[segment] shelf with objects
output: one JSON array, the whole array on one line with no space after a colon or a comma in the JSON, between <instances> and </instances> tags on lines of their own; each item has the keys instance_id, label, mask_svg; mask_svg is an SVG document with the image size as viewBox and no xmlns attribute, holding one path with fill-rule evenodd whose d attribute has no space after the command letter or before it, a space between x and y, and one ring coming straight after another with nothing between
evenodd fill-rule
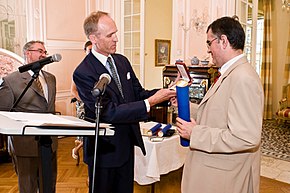
<instances>
[{"instance_id":1,"label":"shelf with objects","mask_svg":"<svg viewBox=\"0 0 290 193\"><path fill-rule=\"evenodd\" d=\"M197 104L199 104L214 81L218 74L218 67L217 67L210 64L206 65L186 65L188 69L190 77L192 78L192 83L189 88L189 94L190 102ZM174 122L176 114L176 110L166 107L160 107L158 106L152 109L151 115L157 122L166 123L170 123ZM167 88L173 82L174 82L178 74L177 66L173 65L166 65L163 69L163 88Z\"/></svg>"}]
</instances>

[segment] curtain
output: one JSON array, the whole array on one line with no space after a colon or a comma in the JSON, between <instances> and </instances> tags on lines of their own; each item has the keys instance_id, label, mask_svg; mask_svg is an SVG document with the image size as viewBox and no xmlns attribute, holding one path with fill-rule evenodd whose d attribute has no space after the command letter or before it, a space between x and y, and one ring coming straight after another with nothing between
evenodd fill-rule
<instances>
[{"instance_id":1,"label":"curtain","mask_svg":"<svg viewBox=\"0 0 290 193\"><path fill-rule=\"evenodd\" d=\"M284 85L289 84L290 84L290 72L289 74L290 68L290 26L289 28L288 41L286 53L285 67L284 70Z\"/></svg>"},{"instance_id":2,"label":"curtain","mask_svg":"<svg viewBox=\"0 0 290 193\"><path fill-rule=\"evenodd\" d=\"M263 2L264 18L264 29L263 52L262 62L261 73L261 80L263 85L264 93L264 107L263 118L266 119L272 119L273 114L272 93L272 64L272 36L271 15L271 0L264 0Z\"/></svg>"}]
</instances>

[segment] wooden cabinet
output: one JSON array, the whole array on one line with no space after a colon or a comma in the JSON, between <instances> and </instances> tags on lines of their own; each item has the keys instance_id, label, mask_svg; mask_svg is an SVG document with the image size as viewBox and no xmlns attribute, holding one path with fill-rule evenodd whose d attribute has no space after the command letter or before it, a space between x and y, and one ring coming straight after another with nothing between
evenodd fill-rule
<instances>
[{"instance_id":1,"label":"wooden cabinet","mask_svg":"<svg viewBox=\"0 0 290 193\"><path fill-rule=\"evenodd\" d=\"M207 91L214 81L217 75L218 69L217 67L204 66L200 66L199 65L195 66L188 66L189 72L190 75L192 79L192 83L189 88L189 97L191 102L199 104L203 98ZM176 66L172 65L169 65L164 67L163 72L163 87L166 88L176 79L177 75L177 70Z\"/></svg>"},{"instance_id":2,"label":"wooden cabinet","mask_svg":"<svg viewBox=\"0 0 290 193\"><path fill-rule=\"evenodd\" d=\"M205 95L207 91L214 81L214 80L217 76L218 72L218 67L202 66L196 65L198 66L188 66L189 72L190 75L192 79L192 83L190 87L189 88L189 97L191 102L194 103L199 104ZM166 107L157 106L157 107L152 108L150 112L150 120L153 121L164 123L170 123L175 122L175 117L177 116L175 111ZM163 68L163 88L168 88L168 87L171 83L175 81L176 78L178 73L175 65L168 65Z\"/></svg>"}]
</instances>

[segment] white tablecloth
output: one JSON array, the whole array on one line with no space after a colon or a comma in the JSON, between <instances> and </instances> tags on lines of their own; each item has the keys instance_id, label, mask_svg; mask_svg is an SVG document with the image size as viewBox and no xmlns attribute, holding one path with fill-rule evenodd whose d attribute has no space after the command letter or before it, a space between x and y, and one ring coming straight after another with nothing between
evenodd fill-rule
<instances>
[{"instance_id":1,"label":"white tablecloth","mask_svg":"<svg viewBox=\"0 0 290 193\"><path fill-rule=\"evenodd\" d=\"M134 179L137 183L141 185L145 185L153 183L160 181L160 175L165 174L178 169L183 166L188 149L188 147L182 147L180 144L180 139L179 135L175 135L166 138L161 142L151 142L147 136L143 136L144 143L146 150L146 156L143 156L141 149L139 147L135 147L135 168ZM149 129L157 123L151 122L141 123L141 129L147 128Z\"/></svg>"}]
</instances>

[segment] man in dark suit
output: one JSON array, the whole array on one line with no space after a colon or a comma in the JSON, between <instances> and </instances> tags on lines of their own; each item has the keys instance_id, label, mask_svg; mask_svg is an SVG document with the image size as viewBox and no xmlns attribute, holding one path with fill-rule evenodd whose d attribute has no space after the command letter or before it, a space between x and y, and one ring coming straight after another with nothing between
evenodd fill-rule
<instances>
[{"instance_id":1,"label":"man in dark suit","mask_svg":"<svg viewBox=\"0 0 290 193\"><path fill-rule=\"evenodd\" d=\"M101 75L104 73L111 74L112 80L108 85L102 98L102 107L100 117L100 121L110 123L115 127L115 132L114 136L98 136L97 160L95 172L94 192L107 193L133 193L134 163L134 146L140 146L145 156L145 150L138 122L148 119L148 113L152 106L168 100L176 95L175 91L164 89L147 91L142 87L133 70L127 58L120 54L116 54L117 30L115 23L106 12L93 12L84 22L84 28L86 35L93 44L93 49L85 58L76 69L73 76L74 82L76 83L80 98L85 103L85 111L86 117L94 120L96 118L95 111L95 106L96 98L92 96L91 91ZM89 176L89 191L92 192L92 188L94 148L95 137L85 137L84 142L84 161L88 164Z\"/></svg>"},{"instance_id":2,"label":"man in dark suit","mask_svg":"<svg viewBox=\"0 0 290 193\"><path fill-rule=\"evenodd\" d=\"M39 80L34 82L14 109L11 109L16 100L17 100L34 74L31 70L20 74L18 70L4 77L4 82L0 85L0 95L1 101L0 106L0 110L9 111L43 113L55 113L56 81L55 76L50 73L44 71L40 71ZM9 151L11 155L15 170L18 176L19 193L37 193L39 188L39 169L38 142L35 138L35 136L10 136L8 140ZM37 61L46 57L47 52L42 41L30 41L24 45L23 50L26 65L27 64ZM56 157L57 143L57 137L52 137L52 166L53 170L52 174L53 180L52 178L53 185L52 189L55 193L56 178L57 174L57 161ZM39 84L40 81L41 87Z\"/></svg>"}]
</instances>

